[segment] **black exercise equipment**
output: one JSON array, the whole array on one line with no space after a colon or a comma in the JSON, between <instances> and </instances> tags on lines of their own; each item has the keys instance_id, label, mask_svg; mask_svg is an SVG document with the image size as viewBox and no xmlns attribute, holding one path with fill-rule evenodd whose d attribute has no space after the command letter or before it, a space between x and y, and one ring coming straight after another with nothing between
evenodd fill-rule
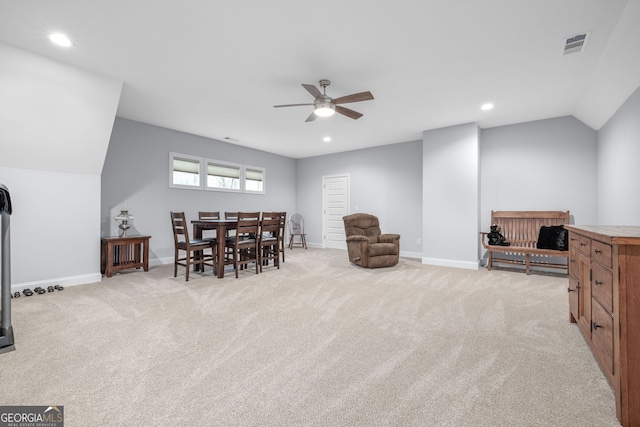
<instances>
[{"instance_id":1,"label":"black exercise equipment","mask_svg":"<svg viewBox=\"0 0 640 427\"><path fill-rule=\"evenodd\" d=\"M1 271L0 286L0 353L9 352L15 350L13 330L11 323L11 270L10 247L10 216L12 212L11 200L9 191L6 186L0 183L0 215L1 219L0 224L0 267Z\"/></svg>"}]
</instances>

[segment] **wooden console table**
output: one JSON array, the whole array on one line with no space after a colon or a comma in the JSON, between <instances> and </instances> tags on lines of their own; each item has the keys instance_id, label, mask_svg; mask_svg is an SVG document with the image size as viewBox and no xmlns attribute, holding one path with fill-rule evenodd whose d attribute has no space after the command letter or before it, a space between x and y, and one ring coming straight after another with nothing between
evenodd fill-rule
<instances>
[{"instance_id":1,"label":"wooden console table","mask_svg":"<svg viewBox=\"0 0 640 427\"><path fill-rule=\"evenodd\" d=\"M128 236L124 237L101 237L101 273L106 275L106 277L112 277L114 272L126 269L143 267L144 271L148 271L149 245L149 240L152 236Z\"/></svg>"}]
</instances>

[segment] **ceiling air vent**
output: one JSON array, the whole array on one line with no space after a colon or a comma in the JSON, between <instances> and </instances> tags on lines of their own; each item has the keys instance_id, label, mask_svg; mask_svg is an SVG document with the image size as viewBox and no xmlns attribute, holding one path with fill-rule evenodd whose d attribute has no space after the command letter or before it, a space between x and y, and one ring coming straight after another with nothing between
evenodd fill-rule
<instances>
[{"instance_id":1,"label":"ceiling air vent","mask_svg":"<svg viewBox=\"0 0 640 427\"><path fill-rule=\"evenodd\" d=\"M583 52L586 47L589 38L590 32L586 32L588 33L580 34L570 37L563 40L563 56Z\"/></svg>"}]
</instances>

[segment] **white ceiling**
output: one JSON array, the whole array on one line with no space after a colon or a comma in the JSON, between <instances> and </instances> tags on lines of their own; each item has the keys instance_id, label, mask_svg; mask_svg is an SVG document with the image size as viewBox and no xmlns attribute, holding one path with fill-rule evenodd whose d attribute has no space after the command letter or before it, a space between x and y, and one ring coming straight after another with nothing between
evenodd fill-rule
<instances>
[{"instance_id":1,"label":"white ceiling","mask_svg":"<svg viewBox=\"0 0 640 427\"><path fill-rule=\"evenodd\" d=\"M486 128L572 114L594 129L599 129L640 84L640 0L372 0L278 1L151 0L0 0L0 41L75 66L124 81L117 116L217 139L233 138L237 144L296 158L421 139L423 131L473 121ZM302 88L301 83L317 84L321 78L333 81L326 93L334 97L370 90L375 100L344 105L364 114L358 121L339 115L304 123L313 107L272 108L277 104L313 102L311 95ZM563 39L589 30L591 34L585 52L569 56L562 56ZM50 44L46 35L57 30L70 36L75 46L67 49ZM487 101L495 104L493 111L483 112L479 106ZM322 143L323 136L332 136L331 143Z\"/></svg>"}]
</instances>

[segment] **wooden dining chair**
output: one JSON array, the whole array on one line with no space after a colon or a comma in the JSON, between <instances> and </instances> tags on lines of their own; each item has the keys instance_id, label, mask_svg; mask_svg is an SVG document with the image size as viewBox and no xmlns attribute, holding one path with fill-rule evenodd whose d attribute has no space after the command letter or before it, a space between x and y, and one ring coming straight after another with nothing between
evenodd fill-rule
<instances>
[{"instance_id":1,"label":"wooden dining chair","mask_svg":"<svg viewBox=\"0 0 640 427\"><path fill-rule=\"evenodd\" d=\"M233 251L229 248L225 247L225 264L233 264L233 255L232 257ZM227 220L238 220L238 212L224 212L224 218ZM226 229L226 238L228 242L233 241L236 231L233 229Z\"/></svg>"},{"instance_id":2,"label":"wooden dining chair","mask_svg":"<svg viewBox=\"0 0 640 427\"><path fill-rule=\"evenodd\" d=\"M201 220L219 220L220 218L220 213L218 212L213 212L199 211L198 214L198 218ZM215 233L215 230L204 230L203 234L203 238L204 240L208 240L213 238L214 240L218 237L216 235L212 236L210 235L207 237L206 238L204 232Z\"/></svg>"},{"instance_id":3,"label":"wooden dining chair","mask_svg":"<svg viewBox=\"0 0 640 427\"><path fill-rule=\"evenodd\" d=\"M220 213L212 211L198 211L198 220L220 220ZM202 239L211 241L215 246L217 242L217 235L215 234L215 230L203 230L203 235ZM215 256L215 253L212 254ZM195 226L194 229L195 231Z\"/></svg>"},{"instance_id":4,"label":"wooden dining chair","mask_svg":"<svg viewBox=\"0 0 640 427\"><path fill-rule=\"evenodd\" d=\"M238 212L237 225L234 236L231 236L226 240L225 247L231 250L231 254L235 272L236 278L240 277L239 276L238 270L251 263L255 263L256 275L259 271L260 255L259 249L260 237L259 238L260 216L260 212Z\"/></svg>"},{"instance_id":5,"label":"wooden dining chair","mask_svg":"<svg viewBox=\"0 0 640 427\"><path fill-rule=\"evenodd\" d=\"M199 239L195 240L190 239L184 212L170 212L173 231L175 251L174 262L174 277L177 277L177 272L178 266L184 266L186 269L186 281L189 281L189 274L191 266L200 267L204 273L205 264L212 267L214 274L216 273L215 260L216 243L209 240ZM181 251L185 252L184 256L179 255ZM211 248L211 253L205 252Z\"/></svg>"},{"instance_id":6,"label":"wooden dining chair","mask_svg":"<svg viewBox=\"0 0 640 427\"><path fill-rule=\"evenodd\" d=\"M280 231L279 240L280 244L279 246L279 250L282 256L282 262L285 262L285 250L286 242L285 244L286 236L286 212L281 212L280 222Z\"/></svg>"},{"instance_id":7,"label":"wooden dining chair","mask_svg":"<svg viewBox=\"0 0 640 427\"><path fill-rule=\"evenodd\" d=\"M273 260L275 266L279 269L280 249L281 212L263 212L260 224L260 245L259 243L260 251L260 272L262 272L264 266L268 266L269 260Z\"/></svg>"},{"instance_id":8,"label":"wooden dining chair","mask_svg":"<svg viewBox=\"0 0 640 427\"><path fill-rule=\"evenodd\" d=\"M238 216L239 212L225 212L225 219L238 219Z\"/></svg>"}]
</instances>

